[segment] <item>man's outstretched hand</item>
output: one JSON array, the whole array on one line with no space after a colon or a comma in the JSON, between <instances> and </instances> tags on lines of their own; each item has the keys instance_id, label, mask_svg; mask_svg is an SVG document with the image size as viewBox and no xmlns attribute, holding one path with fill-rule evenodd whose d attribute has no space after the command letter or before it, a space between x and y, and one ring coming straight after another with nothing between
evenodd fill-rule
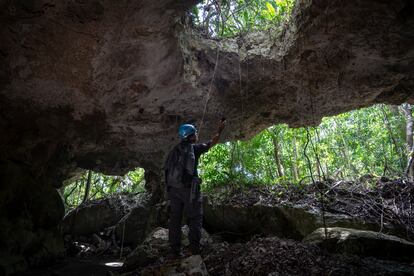
<instances>
[{"instance_id":1,"label":"man's outstretched hand","mask_svg":"<svg viewBox=\"0 0 414 276\"><path fill-rule=\"evenodd\" d=\"M219 125L218 129L218 133L221 133L225 127L226 123L226 119L223 117L220 122Z\"/></svg>"}]
</instances>

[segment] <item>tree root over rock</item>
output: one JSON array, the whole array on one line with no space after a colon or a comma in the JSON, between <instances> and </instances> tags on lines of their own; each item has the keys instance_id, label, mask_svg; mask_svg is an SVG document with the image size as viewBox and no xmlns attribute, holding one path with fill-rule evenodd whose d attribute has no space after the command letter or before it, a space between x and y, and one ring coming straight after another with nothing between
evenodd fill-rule
<instances>
[{"instance_id":1,"label":"tree root over rock","mask_svg":"<svg viewBox=\"0 0 414 276\"><path fill-rule=\"evenodd\" d=\"M369 184L365 181L358 182L346 181L331 181L319 182L301 187L290 185L286 186L278 185L267 187L240 189L235 190L231 189L222 190L218 192L214 192L209 195L209 201L212 205L233 206L239 206L246 207L258 204L268 206L300 206L303 208L311 210L316 213L321 213L322 204L319 192L320 186L323 186L324 196L324 207L326 212L330 214L337 214L360 220L375 226L372 230L396 235L408 240L414 241L414 183L401 179L391 180L384 177L378 179L370 179Z\"/></svg>"}]
</instances>

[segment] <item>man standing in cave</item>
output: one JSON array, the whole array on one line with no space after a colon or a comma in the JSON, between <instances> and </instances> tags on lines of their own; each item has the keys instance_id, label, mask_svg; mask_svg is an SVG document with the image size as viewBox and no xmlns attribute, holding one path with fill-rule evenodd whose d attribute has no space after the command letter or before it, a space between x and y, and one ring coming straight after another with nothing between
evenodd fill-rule
<instances>
[{"instance_id":1,"label":"man standing in cave","mask_svg":"<svg viewBox=\"0 0 414 276\"><path fill-rule=\"evenodd\" d=\"M182 142L175 146L168 156L165 165L165 177L169 207L169 241L172 257L175 258L183 256L181 252L181 226L183 211L188 219L189 231L189 242L190 240L189 255L200 254L200 244L202 225L202 197L200 191L201 179L199 178L197 168L200 156L207 151L213 146L218 143L221 133L225 126L225 119L223 118L220 123L217 132L208 143L198 143L198 135L196 127L190 124L184 124L179 127L179 135Z\"/></svg>"}]
</instances>

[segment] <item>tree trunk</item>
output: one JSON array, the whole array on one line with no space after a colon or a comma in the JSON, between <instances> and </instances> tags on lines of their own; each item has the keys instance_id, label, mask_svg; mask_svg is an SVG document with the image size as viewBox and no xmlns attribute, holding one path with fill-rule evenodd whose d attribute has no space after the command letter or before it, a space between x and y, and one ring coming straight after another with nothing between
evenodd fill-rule
<instances>
[{"instance_id":1,"label":"tree trunk","mask_svg":"<svg viewBox=\"0 0 414 276\"><path fill-rule=\"evenodd\" d=\"M414 181L414 146L413 146L409 156L409 158L406 170L405 172L406 176L409 180L410 181Z\"/></svg>"},{"instance_id":2,"label":"tree trunk","mask_svg":"<svg viewBox=\"0 0 414 276\"><path fill-rule=\"evenodd\" d=\"M413 155L414 151L413 142L413 123L412 107L410 104L406 103L401 105L401 108L405 116L406 120L406 144L407 152L409 153L407 162L407 166L405 172L406 175L409 180L412 181L414 180L414 168Z\"/></svg>"},{"instance_id":3,"label":"tree trunk","mask_svg":"<svg viewBox=\"0 0 414 276\"><path fill-rule=\"evenodd\" d=\"M410 152L413 146L413 123L412 106L409 104L406 103L401 105L401 108L405 116L406 120L406 143L407 151Z\"/></svg>"},{"instance_id":4,"label":"tree trunk","mask_svg":"<svg viewBox=\"0 0 414 276\"><path fill-rule=\"evenodd\" d=\"M315 162L316 170L318 177L319 181L322 181L323 179L321 172L321 166L318 158L314 158L316 159Z\"/></svg>"},{"instance_id":5,"label":"tree trunk","mask_svg":"<svg viewBox=\"0 0 414 276\"><path fill-rule=\"evenodd\" d=\"M317 168L318 174L320 181L323 180L323 181L326 180L326 176L321 162L320 159L319 149L317 147L320 143L320 137L319 133L318 128L315 128L315 131L317 140L317 144L311 141L311 144L315 154L317 164Z\"/></svg>"},{"instance_id":6,"label":"tree trunk","mask_svg":"<svg viewBox=\"0 0 414 276\"><path fill-rule=\"evenodd\" d=\"M352 163L350 156L349 149L349 147L342 133L342 126L338 120L334 119L336 132L336 137L340 137L339 138L335 138L336 142L337 142L338 148L342 156L345 163L342 168L344 169L342 171L341 169L342 177L344 177L343 173L345 172L346 176L348 174L347 171L349 171L349 173L353 173L353 175L358 175L359 173L357 169Z\"/></svg>"},{"instance_id":7,"label":"tree trunk","mask_svg":"<svg viewBox=\"0 0 414 276\"><path fill-rule=\"evenodd\" d=\"M58 192L63 199L65 191L66 186L62 186L61 188L57 189Z\"/></svg>"},{"instance_id":8,"label":"tree trunk","mask_svg":"<svg viewBox=\"0 0 414 276\"><path fill-rule=\"evenodd\" d=\"M293 176L295 184L298 181L299 177L298 161L297 150L296 139L296 135L294 135L292 139L293 156L292 169Z\"/></svg>"},{"instance_id":9,"label":"tree trunk","mask_svg":"<svg viewBox=\"0 0 414 276\"><path fill-rule=\"evenodd\" d=\"M326 179L330 179L330 173L328 163L326 163L325 166L325 177Z\"/></svg>"},{"instance_id":10,"label":"tree trunk","mask_svg":"<svg viewBox=\"0 0 414 276\"><path fill-rule=\"evenodd\" d=\"M90 189L91 185L92 171L90 170L88 170L87 181L86 183L84 196L82 202L82 204L85 203L88 199Z\"/></svg>"},{"instance_id":11,"label":"tree trunk","mask_svg":"<svg viewBox=\"0 0 414 276\"><path fill-rule=\"evenodd\" d=\"M268 179L271 179L271 181L274 181L275 177L272 170L272 168L273 170L272 165L268 158L266 158L266 172L268 176Z\"/></svg>"},{"instance_id":12,"label":"tree trunk","mask_svg":"<svg viewBox=\"0 0 414 276\"><path fill-rule=\"evenodd\" d=\"M381 110L383 114L383 118L385 126L388 131L389 138L391 143L394 147L395 153L401 156L400 159L400 167L402 171L404 169L404 165L403 156L404 156L403 152L398 145L394 137L391 125L387 114L384 106L382 106Z\"/></svg>"},{"instance_id":13,"label":"tree trunk","mask_svg":"<svg viewBox=\"0 0 414 276\"><path fill-rule=\"evenodd\" d=\"M280 155L280 147L278 142L277 135L275 132L270 131L271 136L274 148L274 157L278 174L279 177L283 177L284 175L284 170L283 166L281 162Z\"/></svg>"}]
</instances>

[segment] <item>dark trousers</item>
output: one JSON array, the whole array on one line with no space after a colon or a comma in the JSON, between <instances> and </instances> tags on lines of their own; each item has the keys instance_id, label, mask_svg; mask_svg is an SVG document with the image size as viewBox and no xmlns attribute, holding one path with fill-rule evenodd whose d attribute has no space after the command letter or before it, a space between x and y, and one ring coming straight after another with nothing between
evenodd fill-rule
<instances>
[{"instance_id":1,"label":"dark trousers","mask_svg":"<svg viewBox=\"0 0 414 276\"><path fill-rule=\"evenodd\" d=\"M191 188L180 188L168 187L168 198L170 202L170 208L169 215L170 219L169 224L169 241L172 251L178 253L181 249L181 225L183 213L184 212L187 218L189 229L189 233L190 249L193 250L198 251L201 237L202 223L202 208L201 195L199 191L196 193L196 197L190 203L190 198Z\"/></svg>"}]
</instances>

